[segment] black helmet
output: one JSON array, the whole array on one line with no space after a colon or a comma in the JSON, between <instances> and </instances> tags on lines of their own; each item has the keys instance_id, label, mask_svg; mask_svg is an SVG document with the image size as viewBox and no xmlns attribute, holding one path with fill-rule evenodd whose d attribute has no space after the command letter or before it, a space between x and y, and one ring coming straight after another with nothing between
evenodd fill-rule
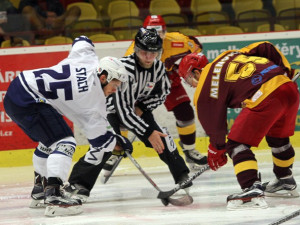
<instances>
[{"instance_id":1,"label":"black helmet","mask_svg":"<svg viewBox=\"0 0 300 225\"><path fill-rule=\"evenodd\" d=\"M155 52L160 51L162 48L162 42L163 42L156 30L154 28L150 29L140 28L138 32L135 37L135 45L139 48L146 51Z\"/></svg>"}]
</instances>

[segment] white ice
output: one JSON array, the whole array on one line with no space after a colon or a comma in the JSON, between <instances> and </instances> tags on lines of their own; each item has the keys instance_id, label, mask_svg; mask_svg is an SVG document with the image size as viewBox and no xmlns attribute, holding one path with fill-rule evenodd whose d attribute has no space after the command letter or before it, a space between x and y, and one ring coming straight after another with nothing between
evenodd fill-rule
<instances>
[{"instance_id":1,"label":"white ice","mask_svg":"<svg viewBox=\"0 0 300 225\"><path fill-rule=\"evenodd\" d=\"M0 168L0 225L53 225L57 224L98 225L149 225L159 224L190 225L194 224L203 225L211 224L216 225L265 225L274 222L300 209L300 198L287 199L283 198L266 198L270 208L238 211L227 211L226 206L226 198L229 194L240 192L233 170L233 167L230 160L226 165L216 172L212 171L207 171L195 180L190 192L194 199L194 204L183 207L178 207L170 205L166 207L154 196L155 190L151 185L134 166L129 159L124 159L119 166L107 184L102 184L99 178L87 203L83 205L83 213L75 216L49 218L44 216L44 209L29 209L30 195L33 184L33 167ZM173 181L167 167L156 157L149 158L136 158L138 162L159 187L164 190L171 190L174 186ZM259 171L261 172L263 181L273 180L272 166L270 162L259 163ZM300 184L300 165L299 160L294 163L294 173L296 181ZM300 225L300 215L287 221L284 225ZM270 156L268 151L262 151L259 155L265 158ZM144 196L145 192L149 192L149 196Z\"/></svg>"}]
</instances>

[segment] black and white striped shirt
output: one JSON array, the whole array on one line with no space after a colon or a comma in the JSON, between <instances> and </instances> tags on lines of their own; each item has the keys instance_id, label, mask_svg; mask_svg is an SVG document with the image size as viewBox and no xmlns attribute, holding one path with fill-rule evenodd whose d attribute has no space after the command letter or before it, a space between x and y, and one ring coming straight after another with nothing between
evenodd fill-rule
<instances>
[{"instance_id":1,"label":"black and white striped shirt","mask_svg":"<svg viewBox=\"0 0 300 225\"><path fill-rule=\"evenodd\" d=\"M108 113L117 113L122 123L129 129L135 131L139 135L149 137L153 131L152 128L135 113L135 106L137 106L144 111L152 111L160 105L164 103L166 97L170 92L170 82L166 73L165 68L162 62L158 60L155 60L153 66L149 69L142 68L138 63L134 52L133 54L120 59L125 66L129 77L127 86L118 91L107 99L107 107Z\"/></svg>"}]
</instances>

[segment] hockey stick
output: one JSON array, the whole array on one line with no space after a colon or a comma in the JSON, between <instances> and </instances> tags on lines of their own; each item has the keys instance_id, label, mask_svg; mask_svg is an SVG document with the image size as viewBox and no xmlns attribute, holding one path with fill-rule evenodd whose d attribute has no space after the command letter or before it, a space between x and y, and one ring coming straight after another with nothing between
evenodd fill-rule
<instances>
[{"instance_id":1,"label":"hockey stick","mask_svg":"<svg viewBox=\"0 0 300 225\"><path fill-rule=\"evenodd\" d=\"M300 210L298 210L294 212L274 222L269 224L270 225L278 225L283 223L299 215L300 215Z\"/></svg>"},{"instance_id":2,"label":"hockey stick","mask_svg":"<svg viewBox=\"0 0 300 225\"><path fill-rule=\"evenodd\" d=\"M164 198L161 199L162 202L166 207L169 203L176 206L184 206L192 204L193 200L192 196L186 195L185 196L178 199L173 199L168 197ZM157 185L148 175L142 168L138 163L131 155L129 152L125 151L126 155L142 174L152 185L157 191L161 192L161 190Z\"/></svg>"},{"instance_id":3,"label":"hockey stick","mask_svg":"<svg viewBox=\"0 0 300 225\"><path fill-rule=\"evenodd\" d=\"M178 184L172 189L168 191L160 191L157 197L157 198L161 199L165 199L168 198L179 190L183 188L188 184L193 181L193 180L199 176L204 172L207 170L211 169L210 168L208 164L207 164L203 167L192 176L190 177L186 180Z\"/></svg>"},{"instance_id":4,"label":"hockey stick","mask_svg":"<svg viewBox=\"0 0 300 225\"><path fill-rule=\"evenodd\" d=\"M296 73L292 79L293 83L294 82L299 78L300 74L300 72L297 73L297 75Z\"/></svg>"},{"instance_id":5,"label":"hockey stick","mask_svg":"<svg viewBox=\"0 0 300 225\"><path fill-rule=\"evenodd\" d=\"M120 163L121 161L124 157L124 155L122 155L122 157L121 155L113 166L110 172L104 177L103 184L105 184L110 178ZM134 135L130 141L132 144L136 138L136 135Z\"/></svg>"},{"instance_id":6,"label":"hockey stick","mask_svg":"<svg viewBox=\"0 0 300 225\"><path fill-rule=\"evenodd\" d=\"M105 176L104 177L103 184L107 184L106 183L112 175L116 169L123 158L124 157L122 154L122 157L121 155L113 166L111 171Z\"/></svg>"}]
</instances>

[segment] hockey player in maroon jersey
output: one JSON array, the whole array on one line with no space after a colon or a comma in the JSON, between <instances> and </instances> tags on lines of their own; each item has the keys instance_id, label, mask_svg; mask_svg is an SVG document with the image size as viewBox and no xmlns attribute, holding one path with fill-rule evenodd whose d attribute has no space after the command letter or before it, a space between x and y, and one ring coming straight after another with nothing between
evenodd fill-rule
<instances>
[{"instance_id":1,"label":"hockey player in maroon jersey","mask_svg":"<svg viewBox=\"0 0 300 225\"><path fill-rule=\"evenodd\" d=\"M212 170L217 170L228 162L226 154L232 159L237 180L242 189L241 193L229 195L227 199L227 208L232 210L247 207L264 208L268 206L263 196L298 197L297 186L292 173L295 152L288 138L294 134L296 117L299 105L299 95L296 83L292 82L293 72L288 61L280 51L269 42L258 42L238 50L230 50L222 53L210 63L202 53L193 53L184 57L179 66L179 73L190 85L197 87L194 96L194 103L196 107L198 118L205 131L210 138L210 143L208 147L208 163ZM252 145L257 147L264 137L272 151L273 161L273 171L276 177L275 181L262 184L255 155L251 150ZM227 121L227 108L242 108L228 134Z\"/></svg>"}]
</instances>

